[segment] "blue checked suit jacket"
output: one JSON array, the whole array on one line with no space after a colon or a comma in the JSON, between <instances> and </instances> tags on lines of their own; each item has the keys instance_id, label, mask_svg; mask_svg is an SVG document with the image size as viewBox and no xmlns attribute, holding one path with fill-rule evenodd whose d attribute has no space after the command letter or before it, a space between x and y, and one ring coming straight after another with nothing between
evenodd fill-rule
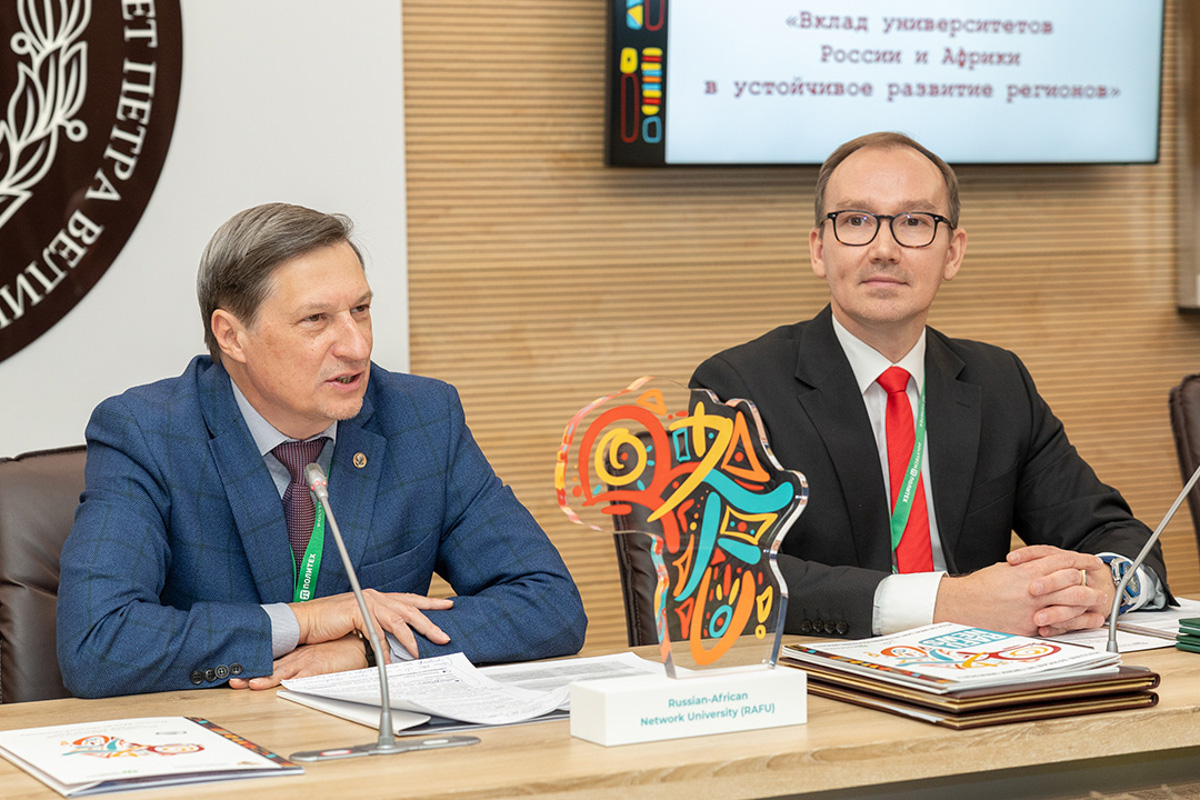
<instances>
[{"instance_id":1,"label":"blue checked suit jacket","mask_svg":"<svg viewBox=\"0 0 1200 800\"><path fill-rule=\"evenodd\" d=\"M260 604L292 601L293 569L280 497L238 409L226 370L201 355L179 377L132 389L98 405L87 428L86 486L72 531L62 550L57 630L59 662L66 687L84 698L222 684L231 674L246 678L272 673L270 623ZM580 596L560 556L529 513L494 473L468 430L456 391L444 382L372 368L364 405L356 418L340 422L329 477L330 501L363 588L425 594L435 571L457 592L453 610L425 612L452 640L443 647L417 636L422 657L462 650L475 663L534 659L574 653L582 646L586 624ZM321 597L351 590L332 536L326 538L316 592ZM359 452L366 457L365 467L354 466Z\"/></svg>"}]
</instances>

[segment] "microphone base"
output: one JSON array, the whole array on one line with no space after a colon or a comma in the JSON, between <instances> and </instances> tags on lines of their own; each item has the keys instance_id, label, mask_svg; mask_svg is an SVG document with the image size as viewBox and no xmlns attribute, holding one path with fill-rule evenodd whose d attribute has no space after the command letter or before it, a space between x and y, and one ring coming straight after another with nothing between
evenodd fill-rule
<instances>
[{"instance_id":1,"label":"microphone base","mask_svg":"<svg viewBox=\"0 0 1200 800\"><path fill-rule=\"evenodd\" d=\"M291 754L290 760L304 762L313 762L365 756L397 754L414 751L466 746L480 743L480 738L472 736L439 736L384 743L376 742L351 746L299 752Z\"/></svg>"}]
</instances>

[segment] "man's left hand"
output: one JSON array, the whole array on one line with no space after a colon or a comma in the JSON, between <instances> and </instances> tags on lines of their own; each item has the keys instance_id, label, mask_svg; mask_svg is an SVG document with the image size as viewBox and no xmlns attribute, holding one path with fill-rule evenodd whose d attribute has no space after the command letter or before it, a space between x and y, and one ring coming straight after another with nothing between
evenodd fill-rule
<instances>
[{"instance_id":1,"label":"man's left hand","mask_svg":"<svg viewBox=\"0 0 1200 800\"><path fill-rule=\"evenodd\" d=\"M1115 592L1110 567L1096 555L1065 550L1049 545L1034 545L1011 551L1007 557L1008 563L1014 565L1036 562L1044 569L1029 585L1029 594L1044 601L1044 606L1033 617L1040 636L1053 636L1071 631L1102 627L1110 611Z\"/></svg>"},{"instance_id":2,"label":"man's left hand","mask_svg":"<svg viewBox=\"0 0 1200 800\"><path fill-rule=\"evenodd\" d=\"M235 689L265 690L278 686L282 680L341 671L366 668L367 664L363 642L355 632L338 639L314 644L302 645L274 662L272 675L247 679L230 678L229 687Z\"/></svg>"}]
</instances>

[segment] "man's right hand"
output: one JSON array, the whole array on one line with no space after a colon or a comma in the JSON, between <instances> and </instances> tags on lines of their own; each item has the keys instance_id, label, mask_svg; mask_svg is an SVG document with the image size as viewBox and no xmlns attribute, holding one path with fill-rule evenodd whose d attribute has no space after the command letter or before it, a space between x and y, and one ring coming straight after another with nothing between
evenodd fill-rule
<instances>
[{"instance_id":1,"label":"man's right hand","mask_svg":"<svg viewBox=\"0 0 1200 800\"><path fill-rule=\"evenodd\" d=\"M391 632L414 658L419 656L415 633L420 634L435 644L447 644L450 637L424 615L423 610L442 610L452 608L453 600L406 593L383 593L367 588L363 593L381 644L385 639L385 632ZM317 598L306 602L289 604L299 624L299 644L312 644L336 640L355 630L365 630L359 608L353 592ZM386 645L384 655L388 658Z\"/></svg>"}]
</instances>

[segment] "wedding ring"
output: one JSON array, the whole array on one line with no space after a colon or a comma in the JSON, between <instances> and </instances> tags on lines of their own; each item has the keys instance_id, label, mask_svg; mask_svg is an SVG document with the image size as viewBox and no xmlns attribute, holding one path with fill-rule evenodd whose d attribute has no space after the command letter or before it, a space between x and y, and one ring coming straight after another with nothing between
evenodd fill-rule
<instances>
[{"instance_id":1,"label":"wedding ring","mask_svg":"<svg viewBox=\"0 0 1200 800\"><path fill-rule=\"evenodd\" d=\"M1081 568L1079 570L1081 577L1081 585L1085 588L1088 584L1087 574L1086 570Z\"/></svg>"}]
</instances>

